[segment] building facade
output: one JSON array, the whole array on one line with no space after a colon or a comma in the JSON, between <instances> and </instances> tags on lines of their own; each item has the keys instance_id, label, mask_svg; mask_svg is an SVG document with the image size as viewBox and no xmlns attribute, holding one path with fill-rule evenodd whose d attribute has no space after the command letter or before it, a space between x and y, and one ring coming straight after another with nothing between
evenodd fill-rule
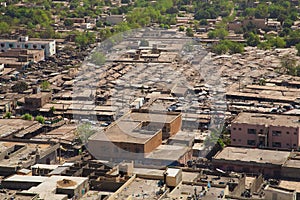
<instances>
[{"instance_id":1,"label":"building facade","mask_svg":"<svg viewBox=\"0 0 300 200\"><path fill-rule=\"evenodd\" d=\"M19 49L38 50L44 50L45 57L47 58L54 55L56 52L56 47L55 40L28 40L28 37L21 37L17 40L0 40L0 50L1 52L5 52L9 50L9 49L13 49L17 48Z\"/></svg>"},{"instance_id":2,"label":"building facade","mask_svg":"<svg viewBox=\"0 0 300 200\"><path fill-rule=\"evenodd\" d=\"M300 123L298 117L282 115L261 114L255 113L240 113L236 118L231 124L231 145L235 146L252 147L268 148L277 149L298 149L300 145L299 132Z\"/></svg>"}]
</instances>

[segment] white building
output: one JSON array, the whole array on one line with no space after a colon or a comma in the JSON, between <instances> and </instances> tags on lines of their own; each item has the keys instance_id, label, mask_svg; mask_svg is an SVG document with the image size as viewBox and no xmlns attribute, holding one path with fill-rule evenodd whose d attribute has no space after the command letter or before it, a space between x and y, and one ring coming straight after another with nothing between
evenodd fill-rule
<instances>
[{"instance_id":1,"label":"white building","mask_svg":"<svg viewBox=\"0 0 300 200\"><path fill-rule=\"evenodd\" d=\"M56 49L55 40L28 40L28 36L23 36L16 40L0 40L0 50L1 52L5 52L9 49L18 48L22 49L26 49L35 50L35 49L40 50L44 50L45 54L46 59L47 58L55 54L56 53Z\"/></svg>"}]
</instances>

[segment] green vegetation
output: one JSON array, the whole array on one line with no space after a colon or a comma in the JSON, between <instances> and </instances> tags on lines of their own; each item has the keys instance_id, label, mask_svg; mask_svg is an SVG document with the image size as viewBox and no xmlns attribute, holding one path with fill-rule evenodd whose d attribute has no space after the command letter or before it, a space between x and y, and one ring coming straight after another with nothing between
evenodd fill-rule
<instances>
[{"instance_id":1,"label":"green vegetation","mask_svg":"<svg viewBox=\"0 0 300 200\"><path fill-rule=\"evenodd\" d=\"M252 47L259 45L260 43L260 39L258 35L252 32L244 34L244 39L245 37L248 46L254 46Z\"/></svg>"},{"instance_id":2,"label":"green vegetation","mask_svg":"<svg viewBox=\"0 0 300 200\"><path fill-rule=\"evenodd\" d=\"M0 34L9 33L10 31L10 29L8 23L4 22L0 22Z\"/></svg>"},{"instance_id":3,"label":"green vegetation","mask_svg":"<svg viewBox=\"0 0 300 200\"><path fill-rule=\"evenodd\" d=\"M95 43L95 40L96 38L94 33L88 31L84 31L86 32L78 33L77 34L75 38L75 42L77 46L83 49L87 47L89 45Z\"/></svg>"},{"instance_id":4,"label":"green vegetation","mask_svg":"<svg viewBox=\"0 0 300 200\"><path fill-rule=\"evenodd\" d=\"M56 110L54 106L53 106L51 107L50 107L49 111L53 113L54 111L55 113L55 109Z\"/></svg>"},{"instance_id":5,"label":"green vegetation","mask_svg":"<svg viewBox=\"0 0 300 200\"><path fill-rule=\"evenodd\" d=\"M300 56L300 43L299 43L295 46L297 50L297 55Z\"/></svg>"},{"instance_id":6,"label":"green vegetation","mask_svg":"<svg viewBox=\"0 0 300 200\"><path fill-rule=\"evenodd\" d=\"M49 90L50 88L50 83L47 81L43 81L41 84L41 89L44 90Z\"/></svg>"},{"instance_id":7,"label":"green vegetation","mask_svg":"<svg viewBox=\"0 0 300 200\"><path fill-rule=\"evenodd\" d=\"M223 28L221 28L219 29L213 30L208 33L208 37L212 39L213 38L224 39L227 35L228 37L228 31Z\"/></svg>"},{"instance_id":8,"label":"green vegetation","mask_svg":"<svg viewBox=\"0 0 300 200\"><path fill-rule=\"evenodd\" d=\"M296 60L291 58L287 55L285 55L281 60L281 68L283 71L284 72L290 75L296 76L300 76L300 65L297 65L297 61Z\"/></svg>"},{"instance_id":9,"label":"green vegetation","mask_svg":"<svg viewBox=\"0 0 300 200\"><path fill-rule=\"evenodd\" d=\"M3 118L8 119L10 119L12 117L12 113L10 112L6 112Z\"/></svg>"},{"instance_id":10,"label":"green vegetation","mask_svg":"<svg viewBox=\"0 0 300 200\"><path fill-rule=\"evenodd\" d=\"M184 26L180 26L178 30L181 32L182 32L186 29L185 28Z\"/></svg>"},{"instance_id":11,"label":"green vegetation","mask_svg":"<svg viewBox=\"0 0 300 200\"><path fill-rule=\"evenodd\" d=\"M39 115L35 117L35 120L42 124L44 124L45 120L45 118L43 116Z\"/></svg>"},{"instance_id":12,"label":"green vegetation","mask_svg":"<svg viewBox=\"0 0 300 200\"><path fill-rule=\"evenodd\" d=\"M284 39L280 37L268 37L268 39L266 41L262 42L257 45L258 47L258 48L266 50L267 49L269 49L273 47L274 48L282 48L286 47L286 43Z\"/></svg>"},{"instance_id":13,"label":"green vegetation","mask_svg":"<svg viewBox=\"0 0 300 200\"><path fill-rule=\"evenodd\" d=\"M92 54L90 60L90 62L94 63L95 65L99 65L99 66L103 64L104 64L106 59L105 60L105 55L103 53L99 52L95 52L93 53Z\"/></svg>"},{"instance_id":14,"label":"green vegetation","mask_svg":"<svg viewBox=\"0 0 300 200\"><path fill-rule=\"evenodd\" d=\"M218 17L218 16L227 17L230 15L231 11L234 7L234 6L233 2L220 0L217 0L212 3L208 1L206 2L202 1L198 1L194 2L195 17L196 20L208 19L212 19Z\"/></svg>"},{"instance_id":15,"label":"green vegetation","mask_svg":"<svg viewBox=\"0 0 300 200\"><path fill-rule=\"evenodd\" d=\"M122 0L122 3L130 3L127 5L123 5L119 7L111 7L109 11L112 14L126 14L127 21L113 26L106 22L99 20L93 30L84 32L56 33L53 25L55 22L52 17L56 16L61 19L65 19L63 25L70 28L74 25L73 21L67 18L82 18L88 16L92 18L97 18L102 12L102 6L111 6L111 1L105 1L88 0L78 1L80 0L69 1L69 6L65 6L63 2L55 2L47 0L25 0L24 3L30 3L30 6L15 6L16 1L8 1L8 7L0 7L0 12L5 14L0 15L0 34L10 33L11 30L21 27L26 28L27 34L31 37L46 38L61 38L68 34L72 35L75 34L75 42L78 48L85 49L91 44L95 43L98 36L102 41L116 34L136 28L158 24L164 29L169 29L171 25L176 24L176 16L185 16L181 11L188 13L194 13L195 19L189 29L183 26L179 27L179 31L186 31L186 36L194 36L194 30L202 26L208 25L207 19L214 19L222 16L222 21L216 25L216 29L208 33L209 38L214 38L224 40L228 34L226 24L235 19L238 10L242 11L238 17L241 20L253 17L262 19L267 18L273 18L278 20L283 27L279 32L278 36L274 37L269 36L261 40L257 34L258 30L254 23L250 23L238 32L243 33L248 46L257 46L262 49L289 47L294 46L300 43L300 30L293 31L291 28L294 22L298 20L299 14L297 6L288 0L274 1L261 1L256 5L251 1L241 1L237 0L229 1L220 0L208 1L166 0L149 1L143 0L136 0L133 5L127 0ZM230 45L215 46L216 52L240 52L242 46ZM263 31L267 32L273 29L267 28L266 27Z\"/></svg>"},{"instance_id":16,"label":"green vegetation","mask_svg":"<svg viewBox=\"0 0 300 200\"><path fill-rule=\"evenodd\" d=\"M88 123L84 123L80 125L77 128L77 134L79 137L82 143L85 144L90 136L94 134L95 132L96 131L92 130L92 128L90 124Z\"/></svg>"},{"instance_id":17,"label":"green vegetation","mask_svg":"<svg viewBox=\"0 0 300 200\"><path fill-rule=\"evenodd\" d=\"M149 42L148 41L143 39L143 40L140 41L140 46L148 47L149 46Z\"/></svg>"},{"instance_id":18,"label":"green vegetation","mask_svg":"<svg viewBox=\"0 0 300 200\"><path fill-rule=\"evenodd\" d=\"M33 116L27 113L25 114L21 116L23 117L21 117L23 120L27 120L32 121L33 117Z\"/></svg>"},{"instance_id":19,"label":"green vegetation","mask_svg":"<svg viewBox=\"0 0 300 200\"><path fill-rule=\"evenodd\" d=\"M191 37L195 36L194 35L193 30L191 28L187 28L186 31L186 36Z\"/></svg>"},{"instance_id":20,"label":"green vegetation","mask_svg":"<svg viewBox=\"0 0 300 200\"><path fill-rule=\"evenodd\" d=\"M237 53L243 53L244 51L244 45L240 43L234 42L227 40L222 40L217 44L213 45L212 49L212 53L213 52L219 55L222 54L228 53L232 54Z\"/></svg>"}]
</instances>

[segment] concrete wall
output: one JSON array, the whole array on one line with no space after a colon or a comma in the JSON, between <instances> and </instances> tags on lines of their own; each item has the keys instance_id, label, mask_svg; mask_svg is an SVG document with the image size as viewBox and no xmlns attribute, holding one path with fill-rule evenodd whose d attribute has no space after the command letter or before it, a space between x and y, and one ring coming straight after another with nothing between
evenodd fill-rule
<instances>
[{"instance_id":1,"label":"concrete wall","mask_svg":"<svg viewBox=\"0 0 300 200\"><path fill-rule=\"evenodd\" d=\"M89 189L88 179L86 180L75 188L76 189L72 189L65 187L67 188L56 188L56 193L59 194L67 194L68 196L68 198L73 198L71 197L75 196L75 199L80 199ZM84 194L83 192L84 190Z\"/></svg>"},{"instance_id":2,"label":"concrete wall","mask_svg":"<svg viewBox=\"0 0 300 200\"><path fill-rule=\"evenodd\" d=\"M251 186L250 190L253 194L253 192L257 192L261 186L263 184L264 180L262 175L261 175L257 177L253 182Z\"/></svg>"},{"instance_id":3,"label":"concrete wall","mask_svg":"<svg viewBox=\"0 0 300 200\"><path fill-rule=\"evenodd\" d=\"M221 169L225 171L232 171L236 172L247 173L262 174L265 176L270 177L277 178L281 177L281 166L279 165L265 164L261 164L253 162L231 161L233 160L215 159L214 157L212 161L214 167L217 168Z\"/></svg>"},{"instance_id":4,"label":"concrete wall","mask_svg":"<svg viewBox=\"0 0 300 200\"><path fill-rule=\"evenodd\" d=\"M162 144L162 131L159 131L156 135L146 142L146 143L144 147L144 152L147 153L151 152L160 145Z\"/></svg>"},{"instance_id":5,"label":"concrete wall","mask_svg":"<svg viewBox=\"0 0 300 200\"><path fill-rule=\"evenodd\" d=\"M181 114L177 116L176 119L173 120L170 124L170 132L169 130L170 136L176 135L175 134L181 129L182 121L182 116Z\"/></svg>"},{"instance_id":6,"label":"concrete wall","mask_svg":"<svg viewBox=\"0 0 300 200\"><path fill-rule=\"evenodd\" d=\"M239 181L238 185L236 186L230 195L233 196L239 197L242 193L242 191L243 193L245 189L246 177L247 176L243 176Z\"/></svg>"},{"instance_id":7,"label":"concrete wall","mask_svg":"<svg viewBox=\"0 0 300 200\"><path fill-rule=\"evenodd\" d=\"M300 180L300 168L294 167L296 168L284 166L282 168L281 174L283 178L285 178L293 180Z\"/></svg>"},{"instance_id":8,"label":"concrete wall","mask_svg":"<svg viewBox=\"0 0 300 200\"><path fill-rule=\"evenodd\" d=\"M3 188L14 190L27 190L31 188L32 187L36 186L40 184L40 182L25 182L9 181L2 181L1 184Z\"/></svg>"},{"instance_id":9,"label":"concrete wall","mask_svg":"<svg viewBox=\"0 0 300 200\"><path fill-rule=\"evenodd\" d=\"M273 188L269 186L267 186L264 191L265 195L265 199L280 200L296 200L296 193L295 191L291 191L278 188Z\"/></svg>"}]
</instances>

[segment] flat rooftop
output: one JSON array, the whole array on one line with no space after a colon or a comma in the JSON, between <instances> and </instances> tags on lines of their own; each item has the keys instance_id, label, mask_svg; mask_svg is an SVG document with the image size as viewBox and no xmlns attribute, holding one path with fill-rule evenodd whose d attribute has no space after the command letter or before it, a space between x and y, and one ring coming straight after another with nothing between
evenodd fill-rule
<instances>
[{"instance_id":1,"label":"flat rooftop","mask_svg":"<svg viewBox=\"0 0 300 200\"><path fill-rule=\"evenodd\" d=\"M184 146L168 145L160 145L154 150L146 156L147 159L162 160L176 161L180 159L188 150L189 148Z\"/></svg>"},{"instance_id":2,"label":"flat rooftop","mask_svg":"<svg viewBox=\"0 0 300 200\"><path fill-rule=\"evenodd\" d=\"M146 143L146 142L157 134L158 134L159 130L155 131L150 131L144 130L143 132L140 128L141 124L140 122L130 121L118 121L120 122L111 125L106 131L102 131L95 134L88 139L91 140L107 141L116 142L122 142L142 144Z\"/></svg>"},{"instance_id":3,"label":"flat rooftop","mask_svg":"<svg viewBox=\"0 0 300 200\"><path fill-rule=\"evenodd\" d=\"M39 123L35 121L21 120L23 119L0 119L0 137L4 137L9 135L12 134L17 133L17 132L22 130L23 132L27 130L26 129L30 128L30 127L35 125Z\"/></svg>"},{"instance_id":4,"label":"flat rooftop","mask_svg":"<svg viewBox=\"0 0 300 200\"><path fill-rule=\"evenodd\" d=\"M296 190L297 194L298 193L300 192L300 182L292 181L281 180L278 186L282 188L288 189L291 190Z\"/></svg>"},{"instance_id":5,"label":"flat rooftop","mask_svg":"<svg viewBox=\"0 0 300 200\"><path fill-rule=\"evenodd\" d=\"M59 142L59 140L63 143L70 143L77 137L76 134L77 126L74 124L67 124L58 128L46 133L42 133L32 138L32 140L45 141L51 140L57 142Z\"/></svg>"},{"instance_id":6,"label":"flat rooftop","mask_svg":"<svg viewBox=\"0 0 300 200\"><path fill-rule=\"evenodd\" d=\"M241 113L231 122L234 123L249 124L274 126L293 127L300 127L300 124L299 117L293 116L281 115L269 114L249 113L243 112Z\"/></svg>"},{"instance_id":7,"label":"flat rooftop","mask_svg":"<svg viewBox=\"0 0 300 200\"><path fill-rule=\"evenodd\" d=\"M158 192L160 188L158 186L158 180L151 180L147 179L136 178L133 182L126 187L126 189L122 190L115 198L115 199L122 200L128 199L131 197L133 198L131 199L135 199L154 200L159 199L160 195L157 195L156 192Z\"/></svg>"},{"instance_id":8,"label":"flat rooftop","mask_svg":"<svg viewBox=\"0 0 300 200\"><path fill-rule=\"evenodd\" d=\"M300 153L298 152L292 152L290 155L289 159L285 162L284 167L295 168L300 168Z\"/></svg>"},{"instance_id":9,"label":"flat rooftop","mask_svg":"<svg viewBox=\"0 0 300 200\"><path fill-rule=\"evenodd\" d=\"M4 159L0 160L0 166L7 167L16 167L22 165L26 166L30 164L31 162L35 160L35 154L36 150L37 150L42 154L48 150L52 146L49 144L38 144L28 143L8 142L0 142L0 152L1 154L6 153L13 151L14 147L21 147L17 151L10 155L8 159Z\"/></svg>"},{"instance_id":10,"label":"flat rooftop","mask_svg":"<svg viewBox=\"0 0 300 200\"><path fill-rule=\"evenodd\" d=\"M73 189L77 188L77 187L83 183L83 182L88 180L88 178L83 177L79 177L59 176L52 176L50 177L46 177L46 179L44 179L42 183L35 187L30 188L28 191L34 193L39 194L39 197L42 199L52 199L54 200L59 199L63 199L67 196L63 194L56 194L56 188L60 188ZM72 184L69 184L61 185L61 183L64 179L72 182Z\"/></svg>"},{"instance_id":11,"label":"flat rooftop","mask_svg":"<svg viewBox=\"0 0 300 200\"><path fill-rule=\"evenodd\" d=\"M164 113L145 113L137 112L133 112L126 116L134 120L138 120L144 122L162 123L170 123L176 119L179 115L180 114L167 114L166 112Z\"/></svg>"},{"instance_id":12,"label":"flat rooftop","mask_svg":"<svg viewBox=\"0 0 300 200\"><path fill-rule=\"evenodd\" d=\"M164 125L164 123L170 123L177 118L179 114L154 113L130 112L119 119L119 120L107 127L105 131L98 132L89 138L91 140L107 141L118 142L123 142L143 144L160 132ZM161 127L153 128L151 126L151 122L155 123L161 123L162 125ZM142 126L144 122L147 126ZM149 128L147 124L149 121Z\"/></svg>"},{"instance_id":13,"label":"flat rooftop","mask_svg":"<svg viewBox=\"0 0 300 200\"><path fill-rule=\"evenodd\" d=\"M195 193L195 188L198 195L202 190L202 186L197 186L182 184L180 184L169 193L166 198L163 199L167 200L178 199L185 200L189 199L189 197ZM225 188L223 188L211 187L209 191L207 191L205 196L202 196L201 200L206 200L219 199L218 197L222 192L224 195L225 191Z\"/></svg>"},{"instance_id":14,"label":"flat rooftop","mask_svg":"<svg viewBox=\"0 0 300 200\"><path fill-rule=\"evenodd\" d=\"M48 44L50 42L55 42L55 40L45 40L47 39L43 40L29 40L25 42L21 42L17 40L13 40L3 39L5 40L0 40L0 43L3 43L8 42L6 43L12 42L25 43L29 43L44 44Z\"/></svg>"},{"instance_id":15,"label":"flat rooftop","mask_svg":"<svg viewBox=\"0 0 300 200\"><path fill-rule=\"evenodd\" d=\"M239 161L246 162L252 162L264 164L266 163L269 164L283 165L288 158L290 154L290 152L283 151L267 150L251 148L226 147L213 158L216 160Z\"/></svg>"}]
</instances>

